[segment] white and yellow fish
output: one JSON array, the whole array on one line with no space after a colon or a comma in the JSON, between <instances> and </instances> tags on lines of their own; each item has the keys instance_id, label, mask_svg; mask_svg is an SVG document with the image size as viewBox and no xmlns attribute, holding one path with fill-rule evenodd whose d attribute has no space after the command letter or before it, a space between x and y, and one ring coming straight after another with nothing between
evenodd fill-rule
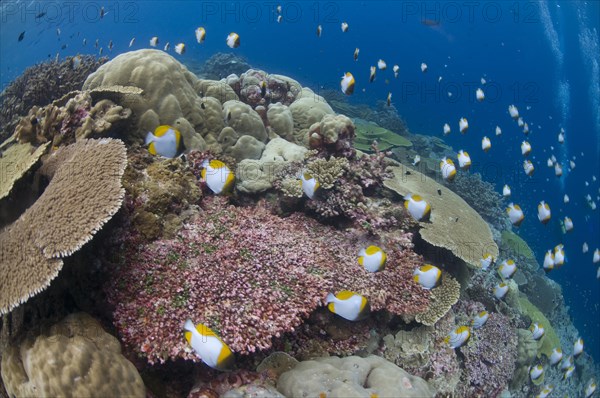
<instances>
[{"instance_id":1,"label":"white and yellow fish","mask_svg":"<svg viewBox=\"0 0 600 398\"><path fill-rule=\"evenodd\" d=\"M471 165L471 159L467 151L459 150L458 154L458 158L459 166L462 170L466 170L465 171L469 169Z\"/></svg>"},{"instance_id":2,"label":"white and yellow fish","mask_svg":"<svg viewBox=\"0 0 600 398\"><path fill-rule=\"evenodd\" d=\"M600 249L598 248L596 248L593 254L592 260L593 264L595 264L600 263Z\"/></svg>"},{"instance_id":3,"label":"white and yellow fish","mask_svg":"<svg viewBox=\"0 0 600 398\"><path fill-rule=\"evenodd\" d=\"M569 356L563 358L560 364L560 369L563 371L565 371L571 367L575 366L574 365L574 359L573 355L569 355Z\"/></svg>"},{"instance_id":4,"label":"white and yellow fish","mask_svg":"<svg viewBox=\"0 0 600 398\"><path fill-rule=\"evenodd\" d=\"M530 153L532 148L531 147L530 143L526 141L523 141L521 145L521 151L523 156L528 156Z\"/></svg>"},{"instance_id":5,"label":"white and yellow fish","mask_svg":"<svg viewBox=\"0 0 600 398\"><path fill-rule=\"evenodd\" d=\"M575 370L575 366L573 365L571 366L565 370L565 372L563 376L563 379L566 380L570 378L573 374Z\"/></svg>"},{"instance_id":6,"label":"white and yellow fish","mask_svg":"<svg viewBox=\"0 0 600 398\"><path fill-rule=\"evenodd\" d=\"M451 331L449 335L444 339L444 342L454 349L460 347L466 343L469 339L471 335L471 328L467 326L461 326L452 331Z\"/></svg>"},{"instance_id":7,"label":"white and yellow fish","mask_svg":"<svg viewBox=\"0 0 600 398\"><path fill-rule=\"evenodd\" d=\"M394 65L393 67L394 77L397 78L399 73L399 67L398 65Z\"/></svg>"},{"instance_id":8,"label":"white and yellow fish","mask_svg":"<svg viewBox=\"0 0 600 398\"><path fill-rule=\"evenodd\" d=\"M190 319L187 319L184 325L184 336L194 351L205 364L212 368L219 370L226 370L232 367L234 359L233 353L227 345L209 328L202 324L194 325Z\"/></svg>"},{"instance_id":9,"label":"white and yellow fish","mask_svg":"<svg viewBox=\"0 0 600 398\"><path fill-rule=\"evenodd\" d=\"M583 353L584 343L582 338L579 338L574 342L573 355L576 358Z\"/></svg>"},{"instance_id":10,"label":"white and yellow fish","mask_svg":"<svg viewBox=\"0 0 600 398\"><path fill-rule=\"evenodd\" d=\"M412 163L413 166L418 166L420 164L421 160L420 154L419 156L417 153L417 156L416 154Z\"/></svg>"},{"instance_id":11,"label":"white and yellow fish","mask_svg":"<svg viewBox=\"0 0 600 398\"><path fill-rule=\"evenodd\" d=\"M576 166L575 162L572 160L570 160L569 163L570 170L574 170Z\"/></svg>"},{"instance_id":12,"label":"white and yellow fish","mask_svg":"<svg viewBox=\"0 0 600 398\"><path fill-rule=\"evenodd\" d=\"M388 92L388 95L386 100L387 106L391 106L392 93L390 92Z\"/></svg>"},{"instance_id":13,"label":"white and yellow fish","mask_svg":"<svg viewBox=\"0 0 600 398\"><path fill-rule=\"evenodd\" d=\"M584 254L588 252L589 248L588 244L586 243L588 242L584 242L582 245L582 253L584 253Z\"/></svg>"},{"instance_id":14,"label":"white and yellow fish","mask_svg":"<svg viewBox=\"0 0 600 398\"><path fill-rule=\"evenodd\" d=\"M482 144L481 144L483 152L488 152L491 147L491 143L490 139L486 136L485 135L482 139Z\"/></svg>"},{"instance_id":15,"label":"white and yellow fish","mask_svg":"<svg viewBox=\"0 0 600 398\"><path fill-rule=\"evenodd\" d=\"M421 63L421 70L424 74L427 71L428 67L426 63Z\"/></svg>"},{"instance_id":16,"label":"white and yellow fish","mask_svg":"<svg viewBox=\"0 0 600 398\"><path fill-rule=\"evenodd\" d=\"M182 55L186 50L185 44L183 43L178 43L174 48L176 53L180 55Z\"/></svg>"},{"instance_id":17,"label":"white and yellow fish","mask_svg":"<svg viewBox=\"0 0 600 398\"><path fill-rule=\"evenodd\" d=\"M150 39L150 46L155 47L158 45L159 41L158 37L156 36L155 36Z\"/></svg>"},{"instance_id":18,"label":"white and yellow fish","mask_svg":"<svg viewBox=\"0 0 600 398\"><path fill-rule=\"evenodd\" d=\"M325 300L329 311L351 321L361 320L368 316L370 310L367 298L354 292L343 290L334 295L330 292Z\"/></svg>"},{"instance_id":19,"label":"white and yellow fish","mask_svg":"<svg viewBox=\"0 0 600 398\"><path fill-rule=\"evenodd\" d=\"M227 36L226 41L226 43L228 47L232 48L236 48L240 46L240 37L237 33L233 32L232 32Z\"/></svg>"},{"instance_id":20,"label":"white and yellow fish","mask_svg":"<svg viewBox=\"0 0 600 398\"><path fill-rule=\"evenodd\" d=\"M513 225L519 227L522 222L524 219L524 214L522 210L519 205L516 205L512 203L510 203L507 208L506 211L510 220L512 224Z\"/></svg>"},{"instance_id":21,"label":"white and yellow fish","mask_svg":"<svg viewBox=\"0 0 600 398\"><path fill-rule=\"evenodd\" d=\"M163 50L166 52L168 52L170 48L170 42L167 42L165 45Z\"/></svg>"},{"instance_id":22,"label":"white and yellow fish","mask_svg":"<svg viewBox=\"0 0 600 398\"><path fill-rule=\"evenodd\" d=\"M561 131L558 135L558 141L561 145L562 144L564 143L564 133L562 132Z\"/></svg>"},{"instance_id":23,"label":"white and yellow fish","mask_svg":"<svg viewBox=\"0 0 600 398\"><path fill-rule=\"evenodd\" d=\"M538 205L537 209L538 213L538 218L541 223L545 225L546 224L550 221L551 217L551 210L548 204L544 201L542 200Z\"/></svg>"},{"instance_id":24,"label":"white and yellow fish","mask_svg":"<svg viewBox=\"0 0 600 398\"><path fill-rule=\"evenodd\" d=\"M430 264L426 264L414 270L413 276L413 280L421 285L425 289L429 290L435 287L439 284L441 275L440 269Z\"/></svg>"},{"instance_id":25,"label":"white and yellow fish","mask_svg":"<svg viewBox=\"0 0 600 398\"><path fill-rule=\"evenodd\" d=\"M481 102L485 99L485 95L482 89L481 88L477 88L476 93L476 97L477 101Z\"/></svg>"},{"instance_id":26,"label":"white and yellow fish","mask_svg":"<svg viewBox=\"0 0 600 398\"><path fill-rule=\"evenodd\" d=\"M456 169L454 163L451 159L445 157L441 160L440 165L440 169L444 180L451 182L455 179L456 175Z\"/></svg>"},{"instance_id":27,"label":"white and yellow fish","mask_svg":"<svg viewBox=\"0 0 600 398\"><path fill-rule=\"evenodd\" d=\"M508 291L508 285L504 282L498 284L493 288L493 292L494 296L498 299L503 299Z\"/></svg>"},{"instance_id":28,"label":"white and yellow fish","mask_svg":"<svg viewBox=\"0 0 600 398\"><path fill-rule=\"evenodd\" d=\"M566 193L563 198L563 202L566 204L569 203L570 200L568 195Z\"/></svg>"},{"instance_id":29,"label":"white and yellow fish","mask_svg":"<svg viewBox=\"0 0 600 398\"><path fill-rule=\"evenodd\" d=\"M555 268L554 267L554 255L551 250L548 250L545 255L543 265L544 271L548 272Z\"/></svg>"},{"instance_id":30,"label":"white and yellow fish","mask_svg":"<svg viewBox=\"0 0 600 398\"><path fill-rule=\"evenodd\" d=\"M404 206L411 216L417 221L424 221L429 219L431 211L431 207L421 196L409 194L404 197Z\"/></svg>"},{"instance_id":31,"label":"white and yellow fish","mask_svg":"<svg viewBox=\"0 0 600 398\"><path fill-rule=\"evenodd\" d=\"M584 396L585 398L589 398L593 395L597 388L597 386L595 381L593 378L589 380L584 390Z\"/></svg>"},{"instance_id":32,"label":"white and yellow fish","mask_svg":"<svg viewBox=\"0 0 600 398\"><path fill-rule=\"evenodd\" d=\"M201 27L197 27L195 31L195 36L198 43L201 44L204 42L206 34L206 32L205 28Z\"/></svg>"},{"instance_id":33,"label":"white and yellow fish","mask_svg":"<svg viewBox=\"0 0 600 398\"><path fill-rule=\"evenodd\" d=\"M355 61L359 60L358 59L359 54L360 50L358 47L356 47L353 56Z\"/></svg>"},{"instance_id":34,"label":"white and yellow fish","mask_svg":"<svg viewBox=\"0 0 600 398\"><path fill-rule=\"evenodd\" d=\"M551 394L554 389L554 386L552 385L545 385L542 389L535 397L536 398L546 398Z\"/></svg>"},{"instance_id":35,"label":"white and yellow fish","mask_svg":"<svg viewBox=\"0 0 600 398\"><path fill-rule=\"evenodd\" d=\"M481 311L473 317L472 324L473 329L477 330L483 327L487 321L489 317L489 313L486 311Z\"/></svg>"},{"instance_id":36,"label":"white and yellow fish","mask_svg":"<svg viewBox=\"0 0 600 398\"><path fill-rule=\"evenodd\" d=\"M464 117L459 120L459 131L463 134L465 134L467 131L469 127L468 120Z\"/></svg>"},{"instance_id":37,"label":"white and yellow fish","mask_svg":"<svg viewBox=\"0 0 600 398\"><path fill-rule=\"evenodd\" d=\"M526 159L523 163L523 167L525 172L527 176L532 176L535 170L534 166L531 161L527 160Z\"/></svg>"},{"instance_id":38,"label":"white and yellow fish","mask_svg":"<svg viewBox=\"0 0 600 398\"><path fill-rule=\"evenodd\" d=\"M344 33L348 31L349 27L348 23L344 22L341 23L341 29L343 33L344 31Z\"/></svg>"},{"instance_id":39,"label":"white and yellow fish","mask_svg":"<svg viewBox=\"0 0 600 398\"><path fill-rule=\"evenodd\" d=\"M498 272L503 279L509 279L513 276L517 269L516 265L512 259L507 259L509 260L505 260L499 265Z\"/></svg>"},{"instance_id":40,"label":"white and yellow fish","mask_svg":"<svg viewBox=\"0 0 600 398\"><path fill-rule=\"evenodd\" d=\"M378 69L383 70L385 70L387 67L387 65L385 61L381 59L379 59L377 63L377 65Z\"/></svg>"},{"instance_id":41,"label":"white and yellow fish","mask_svg":"<svg viewBox=\"0 0 600 398\"><path fill-rule=\"evenodd\" d=\"M487 253L485 254L484 254L482 259L480 259L481 267L484 270L486 270L493 264L494 260L493 256L491 254Z\"/></svg>"},{"instance_id":42,"label":"white and yellow fish","mask_svg":"<svg viewBox=\"0 0 600 398\"><path fill-rule=\"evenodd\" d=\"M562 167L560 163L555 163L554 165L555 173L556 177L561 177L563 173L563 171Z\"/></svg>"},{"instance_id":43,"label":"white and yellow fish","mask_svg":"<svg viewBox=\"0 0 600 398\"><path fill-rule=\"evenodd\" d=\"M304 194L310 199L313 199L316 193L320 187L320 183L312 176L309 173L305 172L300 176L301 180L301 183Z\"/></svg>"},{"instance_id":44,"label":"white and yellow fish","mask_svg":"<svg viewBox=\"0 0 600 398\"><path fill-rule=\"evenodd\" d=\"M382 249L373 245L371 245L366 248L361 249L359 253L358 261L359 265L363 266L368 272L376 272L382 270L384 267L387 259L386 254Z\"/></svg>"},{"instance_id":45,"label":"white and yellow fish","mask_svg":"<svg viewBox=\"0 0 600 398\"><path fill-rule=\"evenodd\" d=\"M544 373L544 371L543 366L538 364L538 365L531 367L529 372L531 380L534 382L536 382L540 380Z\"/></svg>"},{"instance_id":46,"label":"white and yellow fish","mask_svg":"<svg viewBox=\"0 0 600 398\"><path fill-rule=\"evenodd\" d=\"M129 43L129 47L132 47L135 42L135 36L134 39L133 37Z\"/></svg>"},{"instance_id":47,"label":"white and yellow fish","mask_svg":"<svg viewBox=\"0 0 600 398\"><path fill-rule=\"evenodd\" d=\"M539 340L540 339L544 336L545 332L544 326L538 323L532 323L529 329L532 334L532 338L535 340Z\"/></svg>"},{"instance_id":48,"label":"white and yellow fish","mask_svg":"<svg viewBox=\"0 0 600 398\"><path fill-rule=\"evenodd\" d=\"M480 80L481 84L484 85L486 84L486 79L482 77Z\"/></svg>"},{"instance_id":49,"label":"white and yellow fish","mask_svg":"<svg viewBox=\"0 0 600 398\"><path fill-rule=\"evenodd\" d=\"M208 161L207 159L203 164L203 168L201 172L201 179L213 193L218 194L227 193L232 189L235 179L235 175L223 161L213 160Z\"/></svg>"},{"instance_id":50,"label":"white and yellow fish","mask_svg":"<svg viewBox=\"0 0 600 398\"><path fill-rule=\"evenodd\" d=\"M355 80L353 76L350 72L346 72L344 76L342 76L340 84L341 88L341 91L346 95L350 95L353 93L355 85Z\"/></svg>"},{"instance_id":51,"label":"white and yellow fish","mask_svg":"<svg viewBox=\"0 0 600 398\"><path fill-rule=\"evenodd\" d=\"M566 232L568 232L572 231L574 226L571 218L567 216L565 216L564 221L564 227Z\"/></svg>"},{"instance_id":52,"label":"white and yellow fish","mask_svg":"<svg viewBox=\"0 0 600 398\"><path fill-rule=\"evenodd\" d=\"M446 135L450 134L451 130L450 125L447 123L445 123L443 127L443 134Z\"/></svg>"},{"instance_id":53,"label":"white and yellow fish","mask_svg":"<svg viewBox=\"0 0 600 398\"><path fill-rule=\"evenodd\" d=\"M278 15L276 19L277 23L281 23L283 17L281 16L283 15Z\"/></svg>"},{"instance_id":54,"label":"white and yellow fish","mask_svg":"<svg viewBox=\"0 0 600 398\"><path fill-rule=\"evenodd\" d=\"M523 133L527 135L530 131L529 127L527 123L524 123L523 128Z\"/></svg>"},{"instance_id":55,"label":"white and yellow fish","mask_svg":"<svg viewBox=\"0 0 600 398\"><path fill-rule=\"evenodd\" d=\"M560 348L554 348L549 358L549 364L554 366L555 365L559 363L562 360L563 356L562 349Z\"/></svg>"},{"instance_id":56,"label":"white and yellow fish","mask_svg":"<svg viewBox=\"0 0 600 398\"><path fill-rule=\"evenodd\" d=\"M371 83L375 80L376 74L376 67L374 66L370 66L370 73L369 82Z\"/></svg>"},{"instance_id":57,"label":"white and yellow fish","mask_svg":"<svg viewBox=\"0 0 600 398\"><path fill-rule=\"evenodd\" d=\"M322 33L322 25L318 25L316 31L317 37L321 37Z\"/></svg>"},{"instance_id":58,"label":"white and yellow fish","mask_svg":"<svg viewBox=\"0 0 600 398\"><path fill-rule=\"evenodd\" d=\"M523 119L520 116L517 120L517 123L519 127L523 127L525 123Z\"/></svg>"},{"instance_id":59,"label":"white and yellow fish","mask_svg":"<svg viewBox=\"0 0 600 398\"><path fill-rule=\"evenodd\" d=\"M516 120L519 118L519 113L518 108L514 105L509 105L508 110L511 117Z\"/></svg>"},{"instance_id":60,"label":"white and yellow fish","mask_svg":"<svg viewBox=\"0 0 600 398\"><path fill-rule=\"evenodd\" d=\"M554 254L553 252L554 258L554 264L557 268L563 265L565 261L565 258L564 247L561 243L554 248Z\"/></svg>"},{"instance_id":61,"label":"white and yellow fish","mask_svg":"<svg viewBox=\"0 0 600 398\"><path fill-rule=\"evenodd\" d=\"M503 197L506 198L510 197L511 195L511 190L510 188L506 183L503 188Z\"/></svg>"},{"instance_id":62,"label":"white and yellow fish","mask_svg":"<svg viewBox=\"0 0 600 398\"><path fill-rule=\"evenodd\" d=\"M552 158L548 158L547 161L547 166L549 167L553 167L554 165L554 160L553 162Z\"/></svg>"},{"instance_id":63,"label":"white and yellow fish","mask_svg":"<svg viewBox=\"0 0 600 398\"><path fill-rule=\"evenodd\" d=\"M502 130L501 129L499 126L496 126L495 132L496 136L498 136L502 134Z\"/></svg>"},{"instance_id":64,"label":"white and yellow fish","mask_svg":"<svg viewBox=\"0 0 600 398\"><path fill-rule=\"evenodd\" d=\"M152 155L162 156L168 158L173 158L178 155L183 148L183 141L180 132L176 129L167 125L161 125L155 129L154 133L148 132L145 139L145 144Z\"/></svg>"}]
</instances>

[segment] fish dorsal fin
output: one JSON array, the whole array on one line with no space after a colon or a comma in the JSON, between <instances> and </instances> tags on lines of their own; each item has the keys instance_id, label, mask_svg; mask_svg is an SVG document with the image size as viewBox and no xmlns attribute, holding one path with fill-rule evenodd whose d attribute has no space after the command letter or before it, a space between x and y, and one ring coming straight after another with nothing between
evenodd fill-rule
<instances>
[{"instance_id":1,"label":"fish dorsal fin","mask_svg":"<svg viewBox=\"0 0 600 398\"><path fill-rule=\"evenodd\" d=\"M151 142L148 147L148 150L150 154L154 155L158 154L156 152L155 143L153 142Z\"/></svg>"},{"instance_id":2,"label":"fish dorsal fin","mask_svg":"<svg viewBox=\"0 0 600 398\"><path fill-rule=\"evenodd\" d=\"M433 269L434 268L433 265L427 264L424 265L419 269L423 272L427 272Z\"/></svg>"},{"instance_id":3,"label":"fish dorsal fin","mask_svg":"<svg viewBox=\"0 0 600 398\"><path fill-rule=\"evenodd\" d=\"M192 333L188 331L186 331L185 333L184 331L184 335L187 342L191 345Z\"/></svg>"},{"instance_id":4,"label":"fish dorsal fin","mask_svg":"<svg viewBox=\"0 0 600 398\"><path fill-rule=\"evenodd\" d=\"M170 129L173 129L170 126L166 125L161 125L156 128L154 134L157 137L161 137L165 135Z\"/></svg>"},{"instance_id":5,"label":"fish dorsal fin","mask_svg":"<svg viewBox=\"0 0 600 398\"><path fill-rule=\"evenodd\" d=\"M218 338L218 336L210 328L203 324L197 324L196 327L196 329L201 336L213 336Z\"/></svg>"},{"instance_id":6,"label":"fish dorsal fin","mask_svg":"<svg viewBox=\"0 0 600 398\"><path fill-rule=\"evenodd\" d=\"M412 195L412 197L411 197L415 202L419 202L423 200L423 198L419 195Z\"/></svg>"},{"instance_id":7,"label":"fish dorsal fin","mask_svg":"<svg viewBox=\"0 0 600 398\"><path fill-rule=\"evenodd\" d=\"M226 167L225 163L219 160L214 159L209 162L210 167L214 169L219 169L225 167Z\"/></svg>"},{"instance_id":8,"label":"fish dorsal fin","mask_svg":"<svg viewBox=\"0 0 600 398\"><path fill-rule=\"evenodd\" d=\"M480 318L481 317L485 317L483 316L487 315L487 311L482 311L478 314Z\"/></svg>"},{"instance_id":9,"label":"fish dorsal fin","mask_svg":"<svg viewBox=\"0 0 600 398\"><path fill-rule=\"evenodd\" d=\"M336 298L338 298L340 300L346 300L354 296L355 294L354 292L346 290L339 291L337 295L336 293Z\"/></svg>"},{"instance_id":10,"label":"fish dorsal fin","mask_svg":"<svg viewBox=\"0 0 600 398\"><path fill-rule=\"evenodd\" d=\"M373 255L380 251L381 249L378 247L373 245L366 247L365 253L368 255Z\"/></svg>"}]
</instances>

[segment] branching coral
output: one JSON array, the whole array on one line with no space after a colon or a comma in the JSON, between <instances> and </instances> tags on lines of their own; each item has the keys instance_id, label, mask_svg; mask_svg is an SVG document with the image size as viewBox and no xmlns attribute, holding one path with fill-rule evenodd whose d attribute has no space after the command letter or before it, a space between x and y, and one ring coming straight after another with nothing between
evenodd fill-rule
<instances>
[{"instance_id":1,"label":"branching coral","mask_svg":"<svg viewBox=\"0 0 600 398\"><path fill-rule=\"evenodd\" d=\"M319 306L328 292L347 289L368 296L372 310L385 309L396 314L415 314L427 306L429 294L412 280L412 272L421 260L411 249L399 245L400 239L379 243L387 249L388 258L385 270L371 275L359 266L356 259L358 244L353 235L335 230L298 213L284 219L274 215L262 204L247 208L228 206L223 198L213 197L203 200L204 210L196 220L185 226L176 240L162 240L139 246L134 239L128 243L127 266L113 271L112 280L107 289L115 308L115 321L123 340L152 362L178 357L193 358L181 332L181 324L189 317L196 322L202 322L213 328L234 351L243 354L270 347L272 338L293 330Z\"/></svg>"},{"instance_id":2,"label":"branching coral","mask_svg":"<svg viewBox=\"0 0 600 398\"><path fill-rule=\"evenodd\" d=\"M69 57L63 62L50 61L29 67L0 94L0 142L4 141L13 131L16 126L19 117L24 116L34 106L44 106L59 98L70 91L80 90L87 76L108 60L108 58L97 58L93 56L80 56L80 62L75 66L73 57Z\"/></svg>"}]
</instances>

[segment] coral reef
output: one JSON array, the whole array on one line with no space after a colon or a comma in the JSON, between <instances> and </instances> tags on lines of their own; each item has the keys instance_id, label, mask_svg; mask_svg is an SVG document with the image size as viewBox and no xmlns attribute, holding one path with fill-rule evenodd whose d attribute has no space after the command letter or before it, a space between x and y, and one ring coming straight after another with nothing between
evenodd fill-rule
<instances>
[{"instance_id":1,"label":"coral reef","mask_svg":"<svg viewBox=\"0 0 600 398\"><path fill-rule=\"evenodd\" d=\"M258 106L268 107L271 104L279 103L288 106L298 97L302 90L302 86L295 80L285 76L273 74L269 74L264 71L255 69L249 69L238 76L233 74L222 80L230 86L244 103L248 104L254 108Z\"/></svg>"},{"instance_id":2,"label":"coral reef","mask_svg":"<svg viewBox=\"0 0 600 398\"><path fill-rule=\"evenodd\" d=\"M480 329L475 331L467 344L459 349L464 357L464 365L465 369L463 373L466 383L461 383L462 389L458 394L462 396L496 396L507 387L515 369L515 362L517 358L517 334L508 317L498 313L492 313L484 326Z\"/></svg>"},{"instance_id":3,"label":"coral reef","mask_svg":"<svg viewBox=\"0 0 600 398\"><path fill-rule=\"evenodd\" d=\"M297 98L289 107L291 113L293 118L294 128L294 143L308 147L309 137L308 132L312 125L321 121L327 115L335 115L334 111L325 100L324 98L316 94L309 89L304 88Z\"/></svg>"},{"instance_id":4,"label":"coral reef","mask_svg":"<svg viewBox=\"0 0 600 398\"><path fill-rule=\"evenodd\" d=\"M301 362L291 370L282 374L277 383L278 390L286 396L305 396L362 397L367 398L375 396L390 397L431 397L435 396L435 390L422 379L411 375L402 369L380 357L370 356L363 358L355 356L342 358L334 357L321 358Z\"/></svg>"},{"instance_id":5,"label":"coral reef","mask_svg":"<svg viewBox=\"0 0 600 398\"><path fill-rule=\"evenodd\" d=\"M181 335L181 324L188 317L208 325L219 333L222 338L235 352L243 354L270 347L272 338L294 329L320 305L328 292L348 289L368 297L372 310L386 309L394 314L415 314L427 307L429 294L412 280L412 270L420 264L420 258L411 251L404 240L396 238L380 243L387 249L388 265L383 271L371 274L358 266L356 260L356 239L350 234L334 230L298 213L284 219L274 215L262 204L247 208L227 206L223 198L211 197L203 200L203 210L196 220L190 221L179 234L176 240L161 240L141 246L134 241L128 244L126 264L113 271L107 290L115 307L114 314L116 325L124 341L153 362L179 357L194 358Z\"/></svg>"},{"instance_id":6,"label":"coral reef","mask_svg":"<svg viewBox=\"0 0 600 398\"><path fill-rule=\"evenodd\" d=\"M503 257L508 258L512 258L518 265L520 270L533 272L540 268L533 252L527 243L519 236L513 232L505 229L501 234L500 251Z\"/></svg>"},{"instance_id":7,"label":"coral reef","mask_svg":"<svg viewBox=\"0 0 600 398\"><path fill-rule=\"evenodd\" d=\"M354 130L354 126L351 119L343 115L324 115L321 121L313 124L308 131L309 148L318 151L318 156L339 156L349 158L354 157L355 153L352 143L355 135Z\"/></svg>"},{"instance_id":8,"label":"coral reef","mask_svg":"<svg viewBox=\"0 0 600 398\"><path fill-rule=\"evenodd\" d=\"M38 200L12 224L0 232L0 281L3 288L0 297L0 313L4 314L46 288L52 279L56 277L62 266L61 258L69 256L83 246L119 209L124 195L124 190L121 186L121 179L126 166L126 148L120 140L102 139L100 140L82 140L75 144L59 149L46 160L40 171L42 175L50 179L50 183Z\"/></svg>"},{"instance_id":9,"label":"coral reef","mask_svg":"<svg viewBox=\"0 0 600 398\"><path fill-rule=\"evenodd\" d=\"M463 198L473 209L479 213L484 220L493 225L497 229L502 230L507 228L502 196L496 191L493 184L483 180L481 174L477 173L458 172L456 177L451 184L444 184L450 189Z\"/></svg>"},{"instance_id":10,"label":"coral reef","mask_svg":"<svg viewBox=\"0 0 600 398\"><path fill-rule=\"evenodd\" d=\"M355 128L356 137L353 141L353 145L355 148L365 152L373 152L372 148L374 141L377 143L377 148L382 151L386 151L398 147L411 147L412 143L408 139L378 125L376 123L367 121L363 119L355 118L353 121Z\"/></svg>"},{"instance_id":11,"label":"coral reef","mask_svg":"<svg viewBox=\"0 0 600 398\"><path fill-rule=\"evenodd\" d=\"M208 58L203 64L198 66L194 65L188 66L193 72L201 76L205 79L215 80L219 80L233 74L239 75L251 68L246 59L236 54L230 53L215 53Z\"/></svg>"},{"instance_id":12,"label":"coral reef","mask_svg":"<svg viewBox=\"0 0 600 398\"><path fill-rule=\"evenodd\" d=\"M34 337L30 336L19 344L9 346L2 358L2 379L9 396L119 396L146 397L146 392L143 382L134 365L121 354L121 347L117 339L106 333L98 322L85 313L71 315Z\"/></svg>"},{"instance_id":13,"label":"coral reef","mask_svg":"<svg viewBox=\"0 0 600 398\"><path fill-rule=\"evenodd\" d=\"M518 299L519 304L522 313L530 318L532 323L538 323L544 326L545 332L543 337L537 341L538 350L537 354L538 358L544 355L549 358L553 349L560 346L560 341L549 320L542 314L540 310L536 307L527 299L525 295L521 293Z\"/></svg>"},{"instance_id":14,"label":"coral reef","mask_svg":"<svg viewBox=\"0 0 600 398\"><path fill-rule=\"evenodd\" d=\"M54 100L71 91L80 90L87 76L107 61L107 57L99 58L88 55L82 55L79 63L76 67L73 62L73 57L69 57L64 61L60 63L53 60L35 65L28 68L16 79L5 88L0 95L0 143L12 134L20 117L25 116L30 109L35 106L41 107L50 103Z\"/></svg>"},{"instance_id":15,"label":"coral reef","mask_svg":"<svg viewBox=\"0 0 600 398\"><path fill-rule=\"evenodd\" d=\"M458 300L460 296L460 284L453 278L446 273L442 273L442 282L439 286L431 290L430 304L426 312L420 313L416 315L415 320L420 323L427 326L432 326L447 313Z\"/></svg>"},{"instance_id":16,"label":"coral reef","mask_svg":"<svg viewBox=\"0 0 600 398\"><path fill-rule=\"evenodd\" d=\"M2 173L0 180L0 199L7 197L10 193L15 183L25 175L28 171L34 167L40 158L45 152L50 143L42 144L37 148L27 143L23 144L14 144L3 150L0 160L0 173Z\"/></svg>"},{"instance_id":17,"label":"coral reef","mask_svg":"<svg viewBox=\"0 0 600 398\"><path fill-rule=\"evenodd\" d=\"M463 260L471 266L477 268L481 267L480 260L486 252L497 258L499 252L488 225L475 210L470 207L464 200L444 186L438 183L415 170L402 167L391 167L394 177L384 181L384 186L403 196L410 193L419 195L431 205L431 211L430 222L420 222L420 234L423 239L434 246L448 249L457 257Z\"/></svg>"}]
</instances>

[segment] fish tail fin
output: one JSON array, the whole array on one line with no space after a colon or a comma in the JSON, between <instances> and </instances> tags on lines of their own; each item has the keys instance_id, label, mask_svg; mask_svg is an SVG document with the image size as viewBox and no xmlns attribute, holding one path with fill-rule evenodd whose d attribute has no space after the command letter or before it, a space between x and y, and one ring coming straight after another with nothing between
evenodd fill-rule
<instances>
[{"instance_id":1,"label":"fish tail fin","mask_svg":"<svg viewBox=\"0 0 600 398\"><path fill-rule=\"evenodd\" d=\"M331 293L329 293L326 298L326 304L328 304L335 301L336 299L336 297Z\"/></svg>"},{"instance_id":2,"label":"fish tail fin","mask_svg":"<svg viewBox=\"0 0 600 398\"><path fill-rule=\"evenodd\" d=\"M192 319L187 319L184 324L184 330L190 332L192 332L196 330L195 326L191 320Z\"/></svg>"},{"instance_id":3,"label":"fish tail fin","mask_svg":"<svg viewBox=\"0 0 600 398\"><path fill-rule=\"evenodd\" d=\"M156 138L152 132L148 132L145 138L145 145L148 145L156 139Z\"/></svg>"}]
</instances>

